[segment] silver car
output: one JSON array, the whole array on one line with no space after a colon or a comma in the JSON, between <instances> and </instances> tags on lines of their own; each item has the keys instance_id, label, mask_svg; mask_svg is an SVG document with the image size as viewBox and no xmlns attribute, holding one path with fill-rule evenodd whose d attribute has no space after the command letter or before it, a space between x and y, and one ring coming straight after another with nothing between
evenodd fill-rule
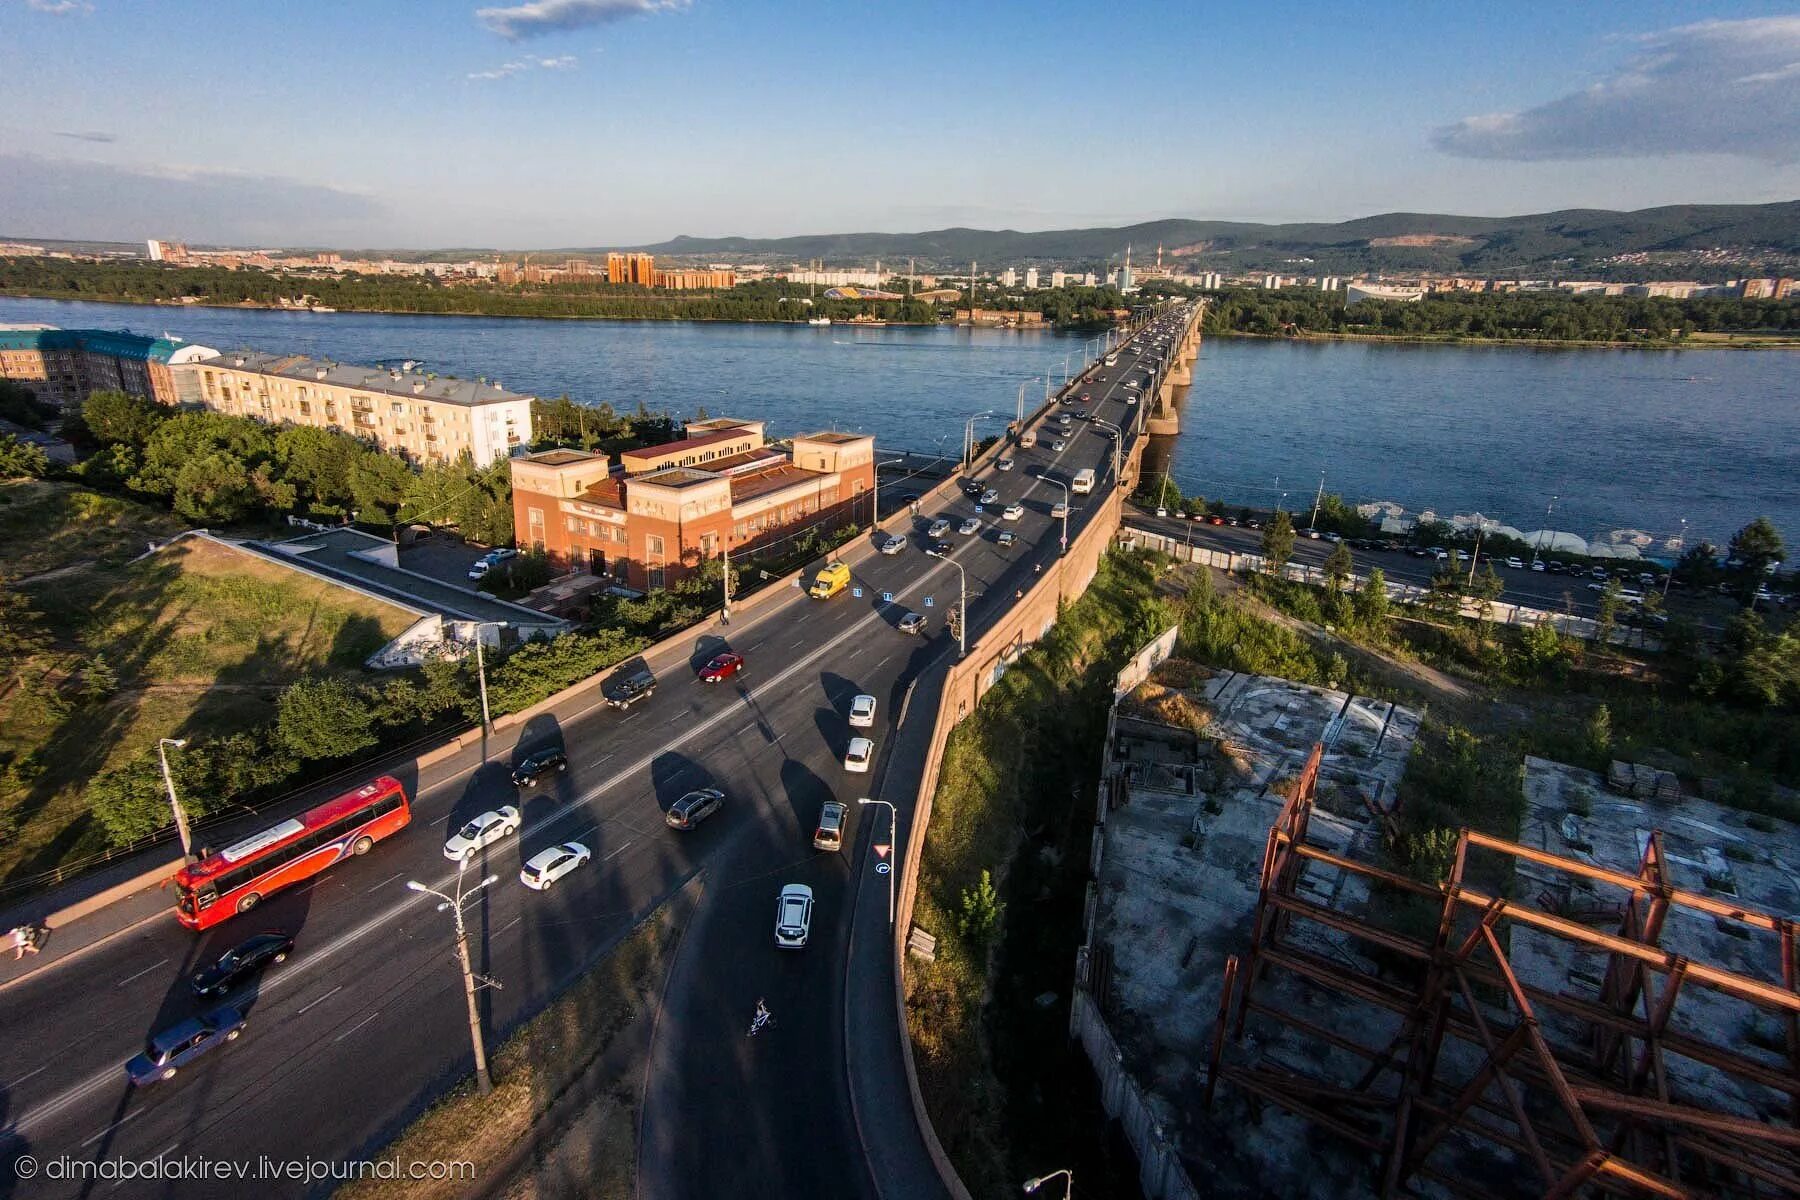
<instances>
[{"instance_id":1,"label":"silver car","mask_svg":"<svg viewBox=\"0 0 1800 1200\"><path fill-rule=\"evenodd\" d=\"M791 883L782 887L778 897L777 917L775 929L775 943L781 949L804 949L808 942L813 904L813 891L805 884Z\"/></svg>"}]
</instances>

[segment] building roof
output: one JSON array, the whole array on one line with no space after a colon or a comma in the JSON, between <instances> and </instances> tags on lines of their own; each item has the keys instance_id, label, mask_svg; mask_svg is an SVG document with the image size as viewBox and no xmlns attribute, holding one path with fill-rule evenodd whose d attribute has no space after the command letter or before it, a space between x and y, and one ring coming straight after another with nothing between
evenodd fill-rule
<instances>
[{"instance_id":1,"label":"building roof","mask_svg":"<svg viewBox=\"0 0 1800 1200\"><path fill-rule=\"evenodd\" d=\"M526 456L526 461L554 467L594 461L602 456L582 451L565 448L559 448Z\"/></svg>"},{"instance_id":2,"label":"building roof","mask_svg":"<svg viewBox=\"0 0 1800 1200\"><path fill-rule=\"evenodd\" d=\"M732 501L734 505L775 492L802 482L816 482L824 478L818 473L784 463L764 471L732 477L730 481Z\"/></svg>"},{"instance_id":3,"label":"building roof","mask_svg":"<svg viewBox=\"0 0 1800 1200\"><path fill-rule=\"evenodd\" d=\"M712 433L735 429L743 429L758 423L749 420L725 417L713 417L686 422L686 430L690 436L699 436L706 433Z\"/></svg>"},{"instance_id":4,"label":"building roof","mask_svg":"<svg viewBox=\"0 0 1800 1200\"><path fill-rule=\"evenodd\" d=\"M873 440L873 435L840 432L834 431L824 431L805 435L797 435L791 440L818 442L830 444L847 444L862 441Z\"/></svg>"},{"instance_id":5,"label":"building roof","mask_svg":"<svg viewBox=\"0 0 1800 1200\"><path fill-rule=\"evenodd\" d=\"M205 366L289 379L324 382L338 386L400 396L418 396L435 401L473 407L531 399L528 395L509 392L496 381L469 380L411 370L373 368L297 355L279 355L239 349L203 361Z\"/></svg>"},{"instance_id":6,"label":"building roof","mask_svg":"<svg viewBox=\"0 0 1800 1200\"><path fill-rule=\"evenodd\" d=\"M622 481L610 477L591 485L577 498L578 502L596 505L622 511L624 510L624 498Z\"/></svg>"},{"instance_id":7,"label":"building roof","mask_svg":"<svg viewBox=\"0 0 1800 1200\"><path fill-rule=\"evenodd\" d=\"M671 466L642 474L629 479L630 484L646 484L679 489L717 481L718 476L711 471L682 466Z\"/></svg>"},{"instance_id":8,"label":"building roof","mask_svg":"<svg viewBox=\"0 0 1800 1200\"><path fill-rule=\"evenodd\" d=\"M187 344L182 339L135 334L128 331L62 329L47 325L0 326L0 349L17 350L83 350L115 357L165 361Z\"/></svg>"},{"instance_id":9,"label":"building roof","mask_svg":"<svg viewBox=\"0 0 1800 1200\"><path fill-rule=\"evenodd\" d=\"M622 458L652 458L718 444L725 441L742 439L750 432L739 427L727 430L698 436L624 452Z\"/></svg>"},{"instance_id":10,"label":"building roof","mask_svg":"<svg viewBox=\"0 0 1800 1200\"><path fill-rule=\"evenodd\" d=\"M782 451L766 445L705 463L704 469L717 474L731 474L760 468L775 462L786 461L787 455Z\"/></svg>"}]
</instances>

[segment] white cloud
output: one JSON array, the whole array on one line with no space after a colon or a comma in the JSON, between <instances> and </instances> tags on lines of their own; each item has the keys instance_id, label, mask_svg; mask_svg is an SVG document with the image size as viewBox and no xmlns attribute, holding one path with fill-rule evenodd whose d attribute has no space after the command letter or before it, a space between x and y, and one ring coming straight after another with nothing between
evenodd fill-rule
<instances>
[{"instance_id":1,"label":"white cloud","mask_svg":"<svg viewBox=\"0 0 1800 1200\"><path fill-rule=\"evenodd\" d=\"M96 143L114 143L117 139L115 135L101 131L52 131L55 136L63 138Z\"/></svg>"},{"instance_id":2,"label":"white cloud","mask_svg":"<svg viewBox=\"0 0 1800 1200\"><path fill-rule=\"evenodd\" d=\"M66 15L79 12L89 12L93 10L92 5L81 0L25 0L27 7L38 12L54 15Z\"/></svg>"},{"instance_id":3,"label":"white cloud","mask_svg":"<svg viewBox=\"0 0 1800 1200\"><path fill-rule=\"evenodd\" d=\"M619 22L640 16L686 8L689 0L530 0L513 6L484 8L476 10L475 17L494 32L511 41Z\"/></svg>"},{"instance_id":4,"label":"white cloud","mask_svg":"<svg viewBox=\"0 0 1800 1200\"><path fill-rule=\"evenodd\" d=\"M1724 153L1775 162L1800 161L1800 15L1728 21L1708 21L1635 37L1636 53L1623 67L1583 90L1519 112L1473 116L1434 131L1430 141L1439 150L1459 157L1529 161Z\"/></svg>"},{"instance_id":5,"label":"white cloud","mask_svg":"<svg viewBox=\"0 0 1800 1200\"><path fill-rule=\"evenodd\" d=\"M468 73L467 78L471 80L498 80L526 71L539 69L550 70L562 70L574 67L578 60L573 54L553 57L530 57L509 61L494 69Z\"/></svg>"}]
</instances>

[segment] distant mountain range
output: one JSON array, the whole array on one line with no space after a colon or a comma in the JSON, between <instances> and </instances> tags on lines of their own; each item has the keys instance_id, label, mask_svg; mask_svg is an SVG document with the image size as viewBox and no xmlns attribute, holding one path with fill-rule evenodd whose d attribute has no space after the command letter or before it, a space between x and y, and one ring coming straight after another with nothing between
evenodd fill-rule
<instances>
[{"instance_id":1,"label":"distant mountain range","mask_svg":"<svg viewBox=\"0 0 1800 1200\"><path fill-rule=\"evenodd\" d=\"M1626 212L1582 209L1509 217L1483 217L1395 212L1338 223L1267 224L1171 219L1120 227L1029 232L954 228L907 234L847 233L769 239L681 237L639 248L660 255L801 261L820 259L835 265L879 259L892 268L908 257L944 270L974 261L995 267L1018 263L1097 264L1122 259L1129 243L1136 262L1150 262L1161 245L1165 264L1173 260L1192 270L1353 273L1368 270L1425 270L1509 275L1598 270L1607 259L1649 255L1649 261L1615 264L1613 272L1643 274L1646 267L1792 266L1800 260L1800 200L1760 205L1681 205Z\"/></svg>"}]
</instances>

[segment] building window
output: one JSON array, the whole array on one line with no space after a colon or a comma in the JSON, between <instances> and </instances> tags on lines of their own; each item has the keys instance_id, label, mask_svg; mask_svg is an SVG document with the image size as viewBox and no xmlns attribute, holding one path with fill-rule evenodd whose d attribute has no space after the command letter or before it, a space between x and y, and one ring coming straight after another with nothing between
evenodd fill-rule
<instances>
[{"instance_id":1,"label":"building window","mask_svg":"<svg viewBox=\"0 0 1800 1200\"><path fill-rule=\"evenodd\" d=\"M660 535L646 535L646 555L655 558L661 558L666 554L664 537Z\"/></svg>"},{"instance_id":2,"label":"building window","mask_svg":"<svg viewBox=\"0 0 1800 1200\"><path fill-rule=\"evenodd\" d=\"M571 515L566 517L566 527L568 532L578 534L582 532L582 521L577 517Z\"/></svg>"},{"instance_id":3,"label":"building window","mask_svg":"<svg viewBox=\"0 0 1800 1200\"><path fill-rule=\"evenodd\" d=\"M597 548L590 548L588 552L588 565L590 573L597 576L607 574L607 563L605 553Z\"/></svg>"},{"instance_id":4,"label":"building window","mask_svg":"<svg viewBox=\"0 0 1800 1200\"><path fill-rule=\"evenodd\" d=\"M704 533L699 540L699 547L700 555L703 560L718 556L719 550L719 538L717 533Z\"/></svg>"},{"instance_id":5,"label":"building window","mask_svg":"<svg viewBox=\"0 0 1800 1200\"><path fill-rule=\"evenodd\" d=\"M543 509L531 506L528 510L528 521L529 537L533 544L541 546L545 538L545 525Z\"/></svg>"},{"instance_id":6,"label":"building window","mask_svg":"<svg viewBox=\"0 0 1800 1200\"><path fill-rule=\"evenodd\" d=\"M665 572L662 564L648 566L646 573L647 583L649 590L659 590L664 587L665 577Z\"/></svg>"}]
</instances>

